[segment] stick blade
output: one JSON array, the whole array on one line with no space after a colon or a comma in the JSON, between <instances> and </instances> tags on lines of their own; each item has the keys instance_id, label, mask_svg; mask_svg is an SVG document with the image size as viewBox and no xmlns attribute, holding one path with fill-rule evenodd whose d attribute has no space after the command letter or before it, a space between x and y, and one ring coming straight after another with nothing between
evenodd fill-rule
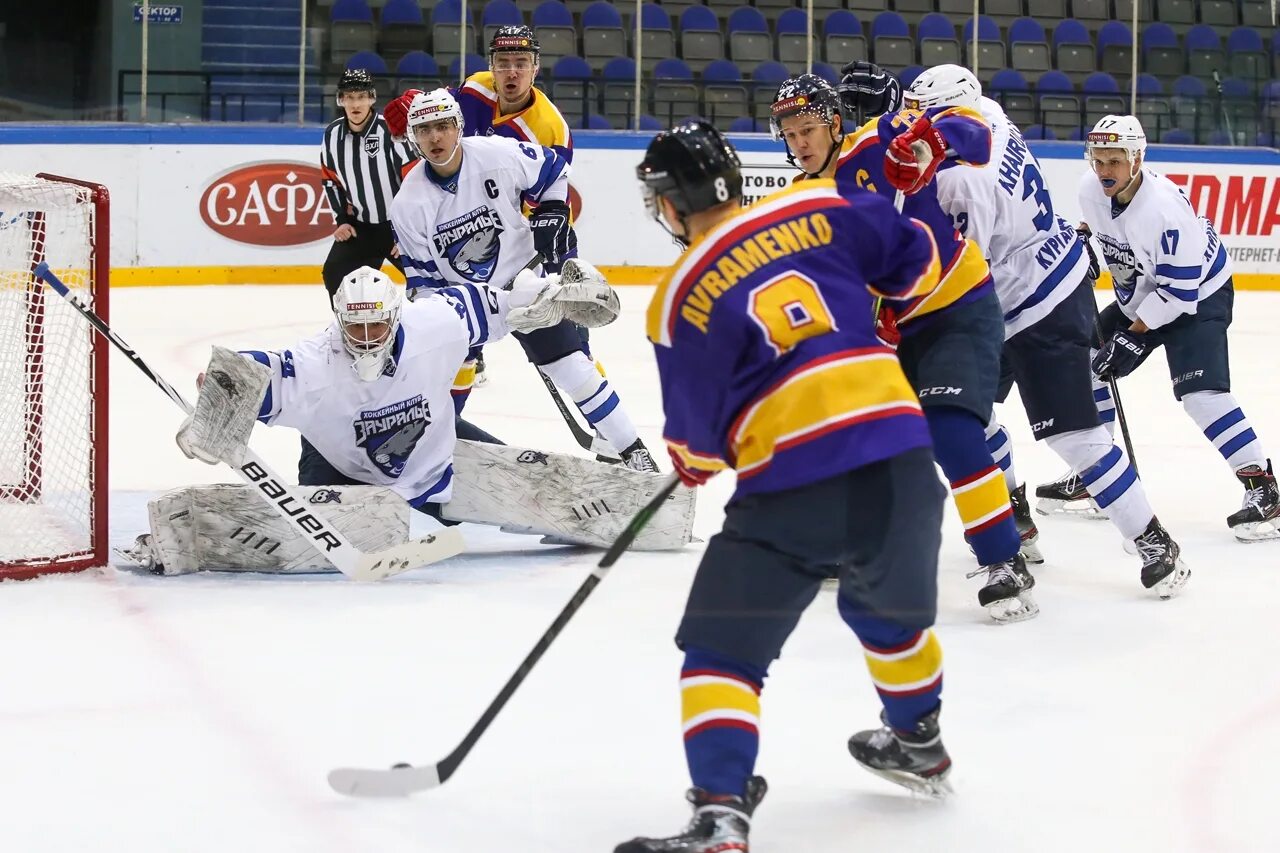
<instances>
[{"instance_id":1,"label":"stick blade","mask_svg":"<svg viewBox=\"0 0 1280 853\"><path fill-rule=\"evenodd\" d=\"M440 786L442 782L436 764L422 767L399 766L384 770L353 768L336 768L328 774L329 785L336 792L347 796L363 798L384 798L401 797Z\"/></svg>"},{"instance_id":2,"label":"stick blade","mask_svg":"<svg viewBox=\"0 0 1280 853\"><path fill-rule=\"evenodd\" d=\"M465 543L461 534L455 527L448 527L421 539L408 542L376 553L364 555L359 559L351 577L359 581L378 581L412 569L419 568L461 554L465 549Z\"/></svg>"}]
</instances>

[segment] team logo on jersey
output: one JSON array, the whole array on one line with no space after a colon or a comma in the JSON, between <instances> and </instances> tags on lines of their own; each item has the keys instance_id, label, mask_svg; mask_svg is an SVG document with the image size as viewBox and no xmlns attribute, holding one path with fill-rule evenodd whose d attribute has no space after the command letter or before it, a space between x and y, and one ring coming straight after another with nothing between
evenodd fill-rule
<instances>
[{"instance_id":1,"label":"team logo on jersey","mask_svg":"<svg viewBox=\"0 0 1280 853\"><path fill-rule=\"evenodd\" d=\"M373 411L362 411L354 423L354 427L357 446L364 448L370 459L383 473L392 478L399 477L412 453L431 421L429 405L419 394L411 398Z\"/></svg>"},{"instance_id":2,"label":"team logo on jersey","mask_svg":"<svg viewBox=\"0 0 1280 853\"><path fill-rule=\"evenodd\" d=\"M1143 271L1137 262L1133 251L1128 243L1122 243L1109 235L1099 234L1098 239L1103 249L1105 260L1113 277L1113 286L1118 302L1123 305L1128 303L1133 296L1136 283Z\"/></svg>"},{"instance_id":3,"label":"team logo on jersey","mask_svg":"<svg viewBox=\"0 0 1280 853\"><path fill-rule=\"evenodd\" d=\"M376 157L380 150L380 136L371 133L364 140L363 146L366 154L370 157Z\"/></svg>"},{"instance_id":4,"label":"team logo on jersey","mask_svg":"<svg viewBox=\"0 0 1280 853\"><path fill-rule=\"evenodd\" d=\"M499 214L485 205L439 225L433 239L437 254L447 259L455 271L465 279L484 284L490 280L497 265L500 252L500 239L503 229Z\"/></svg>"}]
</instances>

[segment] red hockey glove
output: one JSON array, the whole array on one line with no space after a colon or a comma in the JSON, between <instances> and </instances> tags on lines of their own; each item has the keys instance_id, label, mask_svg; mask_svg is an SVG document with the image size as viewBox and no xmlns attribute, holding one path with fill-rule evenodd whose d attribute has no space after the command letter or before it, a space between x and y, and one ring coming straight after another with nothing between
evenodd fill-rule
<instances>
[{"instance_id":1,"label":"red hockey glove","mask_svg":"<svg viewBox=\"0 0 1280 853\"><path fill-rule=\"evenodd\" d=\"M882 303L877 314L875 322L875 333L882 343L896 350L901 340L901 334L897 324L897 318L896 313L889 305Z\"/></svg>"},{"instance_id":2,"label":"red hockey glove","mask_svg":"<svg viewBox=\"0 0 1280 853\"><path fill-rule=\"evenodd\" d=\"M422 92L417 89L408 89L400 96L390 101L383 110L383 116L393 137L402 137L406 135L407 129L407 117L413 98Z\"/></svg>"},{"instance_id":3,"label":"red hockey glove","mask_svg":"<svg viewBox=\"0 0 1280 853\"><path fill-rule=\"evenodd\" d=\"M906 132L893 139L889 145L885 158L885 174L890 184L908 195L915 194L928 184L945 158L947 147L946 141L927 116L921 116Z\"/></svg>"},{"instance_id":4,"label":"red hockey glove","mask_svg":"<svg viewBox=\"0 0 1280 853\"><path fill-rule=\"evenodd\" d=\"M668 447L669 455L673 464L674 469L684 485L690 488L695 488L705 483L718 472L689 468L680 455Z\"/></svg>"}]
</instances>

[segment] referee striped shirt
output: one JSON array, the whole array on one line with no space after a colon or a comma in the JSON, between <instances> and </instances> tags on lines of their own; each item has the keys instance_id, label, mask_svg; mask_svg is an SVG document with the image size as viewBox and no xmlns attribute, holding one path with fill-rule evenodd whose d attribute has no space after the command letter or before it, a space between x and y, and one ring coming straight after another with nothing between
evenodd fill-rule
<instances>
[{"instance_id":1,"label":"referee striped shirt","mask_svg":"<svg viewBox=\"0 0 1280 853\"><path fill-rule=\"evenodd\" d=\"M393 139L382 116L375 113L361 132L351 132L345 117L339 117L326 128L321 156L321 168L325 190L339 224L375 224L389 221L389 209L393 197L400 187L404 171L417 159L407 141L398 142Z\"/></svg>"}]
</instances>

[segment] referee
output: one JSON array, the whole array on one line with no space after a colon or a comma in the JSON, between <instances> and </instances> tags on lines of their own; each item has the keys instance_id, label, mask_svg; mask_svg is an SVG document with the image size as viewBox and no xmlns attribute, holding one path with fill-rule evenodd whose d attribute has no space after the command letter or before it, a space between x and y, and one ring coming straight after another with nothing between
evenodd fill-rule
<instances>
[{"instance_id":1,"label":"referee","mask_svg":"<svg viewBox=\"0 0 1280 853\"><path fill-rule=\"evenodd\" d=\"M344 276L363 266L379 269L384 260L393 255L394 239L388 213L392 198L399 191L404 170L417 159L406 141L395 142L384 120L375 109L376 90L373 76L366 69L350 69L343 73L337 89L337 104L343 114L326 128L321 155L321 169L328 200L337 218L334 241L323 267L323 279L331 300Z\"/></svg>"}]
</instances>

